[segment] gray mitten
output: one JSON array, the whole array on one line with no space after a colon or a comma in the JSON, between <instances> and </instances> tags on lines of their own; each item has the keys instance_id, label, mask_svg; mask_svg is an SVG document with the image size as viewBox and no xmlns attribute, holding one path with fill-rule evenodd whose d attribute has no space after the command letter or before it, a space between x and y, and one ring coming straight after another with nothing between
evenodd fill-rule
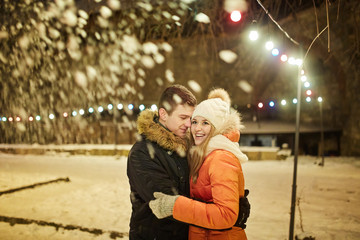
<instances>
[{"instance_id":1,"label":"gray mitten","mask_svg":"<svg viewBox=\"0 0 360 240\"><path fill-rule=\"evenodd\" d=\"M173 213L173 209L176 199L180 196L178 195L169 195L159 192L154 192L155 201L154 199L149 202L149 206L156 217L159 219L165 218L171 216Z\"/></svg>"}]
</instances>

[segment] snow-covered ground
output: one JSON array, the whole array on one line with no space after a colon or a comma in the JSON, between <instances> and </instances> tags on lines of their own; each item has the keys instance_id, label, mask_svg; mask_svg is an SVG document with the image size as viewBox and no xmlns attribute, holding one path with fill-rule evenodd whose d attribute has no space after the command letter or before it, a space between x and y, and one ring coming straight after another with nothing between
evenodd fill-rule
<instances>
[{"instance_id":1,"label":"snow-covered ground","mask_svg":"<svg viewBox=\"0 0 360 240\"><path fill-rule=\"evenodd\" d=\"M0 192L15 188L65 177L70 177L70 182L62 181L0 195L0 240L13 239L112 239L111 237L119 239L128 239L127 234L131 207L129 199L129 187L126 172L126 157L71 155L67 153L56 153L44 155L16 155L0 153ZM299 156L297 190L298 203L296 207L295 226L295 234L300 234L304 232L306 236L312 236L319 240L339 239L344 240L360 239L360 158L325 158L325 167L313 163L320 162L319 158ZM291 193L293 170L293 158L283 160L251 161L243 165L246 183L246 187L250 189L251 213L246 231L249 240L288 240L289 230ZM89 233L98 230L98 235Z\"/></svg>"}]
</instances>

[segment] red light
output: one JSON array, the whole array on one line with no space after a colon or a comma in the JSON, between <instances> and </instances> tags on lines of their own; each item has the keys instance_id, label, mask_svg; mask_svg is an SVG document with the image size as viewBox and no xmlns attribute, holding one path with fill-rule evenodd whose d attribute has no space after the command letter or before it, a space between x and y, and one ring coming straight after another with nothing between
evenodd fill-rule
<instances>
[{"instance_id":1,"label":"red light","mask_svg":"<svg viewBox=\"0 0 360 240\"><path fill-rule=\"evenodd\" d=\"M239 11L235 10L237 11L232 11L230 15L230 19L234 22L239 22L241 19L241 15L240 11Z\"/></svg>"},{"instance_id":2,"label":"red light","mask_svg":"<svg viewBox=\"0 0 360 240\"><path fill-rule=\"evenodd\" d=\"M263 108L264 106L265 105L261 102L257 104L259 105L258 106L259 108Z\"/></svg>"}]
</instances>

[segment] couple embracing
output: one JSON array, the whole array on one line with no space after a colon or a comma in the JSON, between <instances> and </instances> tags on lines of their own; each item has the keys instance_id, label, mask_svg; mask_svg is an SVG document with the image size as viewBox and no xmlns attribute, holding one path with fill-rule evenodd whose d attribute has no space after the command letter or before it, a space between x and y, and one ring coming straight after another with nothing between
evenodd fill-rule
<instances>
[{"instance_id":1,"label":"couple embracing","mask_svg":"<svg viewBox=\"0 0 360 240\"><path fill-rule=\"evenodd\" d=\"M186 87L179 85L174 85L166 88L160 99L158 112L146 110L139 115L137 122L138 132L142 139L135 143L130 152L128 158L127 172L130 184L132 209L129 237L130 240L160 240L235 239L246 240L245 225L250 210L250 206L247 200L244 187L244 179L241 164L248 160L247 156L240 151L238 142L240 137L241 123L240 114L231 108L229 94L223 89L214 89L209 94L208 99L198 104L193 94Z\"/></svg>"}]
</instances>

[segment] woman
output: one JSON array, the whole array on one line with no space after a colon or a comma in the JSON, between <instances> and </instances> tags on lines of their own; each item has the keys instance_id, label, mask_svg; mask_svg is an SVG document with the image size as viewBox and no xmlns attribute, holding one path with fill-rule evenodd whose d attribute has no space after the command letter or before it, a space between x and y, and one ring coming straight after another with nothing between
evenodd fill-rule
<instances>
[{"instance_id":1,"label":"woman","mask_svg":"<svg viewBox=\"0 0 360 240\"><path fill-rule=\"evenodd\" d=\"M172 215L174 219L191 224L189 231L189 240L200 239L222 239L247 239L244 229L233 226L237 220L239 209L239 200L244 194L244 179L241 164L248 160L247 156L240 151L238 143L242 126L240 122L240 114L234 110L230 108L230 99L228 93L222 89L215 89L209 93L208 99L200 103L195 109L192 116L191 135L191 139L194 145L190 150L188 155L191 181L190 182L190 193L192 198L188 198L183 196L172 196L161 193L154 193L155 200L150 201L150 207L154 213L159 218L164 218Z\"/></svg>"}]
</instances>

